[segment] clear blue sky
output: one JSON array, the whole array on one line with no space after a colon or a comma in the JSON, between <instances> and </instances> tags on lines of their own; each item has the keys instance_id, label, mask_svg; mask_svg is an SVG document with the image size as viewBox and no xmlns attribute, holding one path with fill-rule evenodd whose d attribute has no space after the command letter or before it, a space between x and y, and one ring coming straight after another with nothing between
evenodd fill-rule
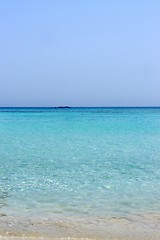
<instances>
[{"instance_id":1,"label":"clear blue sky","mask_svg":"<svg viewBox=\"0 0 160 240\"><path fill-rule=\"evenodd\" d=\"M0 106L56 106L60 105L81 106L153 106L160 105L160 0L136 0L132 1L126 0L50 0L0 0Z\"/></svg>"}]
</instances>

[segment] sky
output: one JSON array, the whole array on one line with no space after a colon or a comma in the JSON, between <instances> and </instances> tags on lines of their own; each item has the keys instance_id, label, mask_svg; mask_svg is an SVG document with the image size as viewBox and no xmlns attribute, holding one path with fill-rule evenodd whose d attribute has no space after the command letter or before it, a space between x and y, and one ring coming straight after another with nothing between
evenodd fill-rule
<instances>
[{"instance_id":1,"label":"sky","mask_svg":"<svg viewBox=\"0 0 160 240\"><path fill-rule=\"evenodd\" d=\"M160 0L136 0L132 1L126 0L49 0L0 0L0 107L6 107L22 106L27 107L47 106L49 107L62 105L77 106L160 106Z\"/></svg>"}]
</instances>

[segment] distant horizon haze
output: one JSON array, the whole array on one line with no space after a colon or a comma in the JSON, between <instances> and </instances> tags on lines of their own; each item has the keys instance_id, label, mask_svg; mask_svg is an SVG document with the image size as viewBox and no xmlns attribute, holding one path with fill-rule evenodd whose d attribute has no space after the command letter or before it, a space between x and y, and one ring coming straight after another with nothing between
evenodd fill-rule
<instances>
[{"instance_id":1,"label":"distant horizon haze","mask_svg":"<svg viewBox=\"0 0 160 240\"><path fill-rule=\"evenodd\" d=\"M67 106L70 108L65 107L67 108L64 107L66 106L0 106L0 109L11 108L50 108L48 109L57 108L62 109L78 108L160 108L160 106L156 105L158 106Z\"/></svg>"}]
</instances>

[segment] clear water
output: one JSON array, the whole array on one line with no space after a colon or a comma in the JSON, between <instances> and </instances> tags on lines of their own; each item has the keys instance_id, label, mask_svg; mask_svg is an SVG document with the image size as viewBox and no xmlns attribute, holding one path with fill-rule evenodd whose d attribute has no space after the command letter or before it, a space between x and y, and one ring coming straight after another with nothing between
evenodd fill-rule
<instances>
[{"instance_id":1,"label":"clear water","mask_svg":"<svg viewBox=\"0 0 160 240\"><path fill-rule=\"evenodd\" d=\"M60 109L41 108L19 109L0 108L0 115L0 212L9 212L13 214L31 214L44 213L75 214L98 215L117 215L160 212L160 108L82 108Z\"/></svg>"}]
</instances>

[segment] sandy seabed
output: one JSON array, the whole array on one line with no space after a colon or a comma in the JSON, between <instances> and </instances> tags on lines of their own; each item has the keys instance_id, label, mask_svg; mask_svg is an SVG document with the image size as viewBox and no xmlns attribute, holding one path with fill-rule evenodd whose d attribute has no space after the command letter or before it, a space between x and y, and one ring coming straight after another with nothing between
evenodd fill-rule
<instances>
[{"instance_id":1,"label":"sandy seabed","mask_svg":"<svg viewBox=\"0 0 160 240\"><path fill-rule=\"evenodd\" d=\"M110 217L103 217L99 216L93 217L64 217L58 215L47 217L40 216L34 217L24 217L9 216L2 213L0 215L0 240L11 239L15 240L26 239L31 240L47 239L45 240L58 239L68 239L72 240L77 239L95 239L118 240L160 240L160 214L134 215L122 217L118 217L114 216Z\"/></svg>"}]
</instances>

